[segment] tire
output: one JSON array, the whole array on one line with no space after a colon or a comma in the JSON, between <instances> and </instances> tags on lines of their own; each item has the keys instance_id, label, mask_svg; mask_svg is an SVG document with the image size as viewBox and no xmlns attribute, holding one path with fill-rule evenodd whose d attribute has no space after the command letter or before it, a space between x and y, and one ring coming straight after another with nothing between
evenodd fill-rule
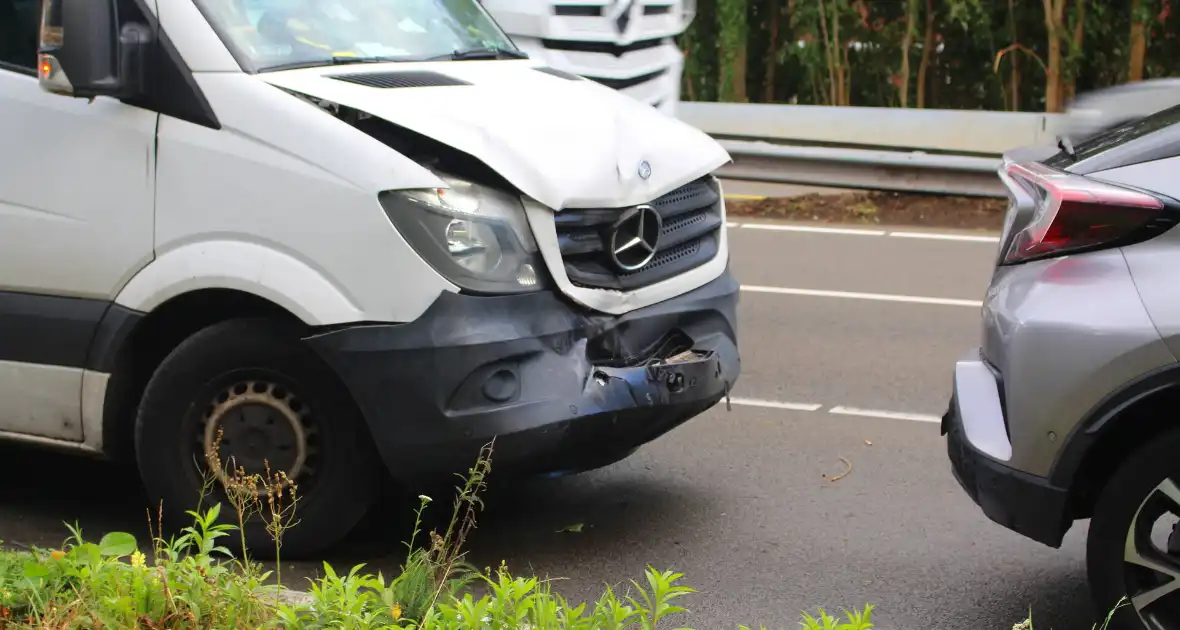
<instances>
[{"instance_id":1,"label":"tire","mask_svg":"<svg viewBox=\"0 0 1180 630\"><path fill-rule=\"evenodd\" d=\"M184 341L166 357L147 384L135 425L136 460L150 500L161 501L172 526L190 524L193 519L184 512L196 509L206 487L205 509L220 500L222 522L237 525L236 512L204 456L206 449L217 444L223 470L232 462L264 475L263 460L292 473L297 494L292 521L297 524L282 535L282 557L309 557L342 540L364 516L375 500L383 473L361 414L335 373L300 340L296 332L272 320L229 320L201 330ZM274 542L259 516L247 521L245 537L252 556L271 558L275 553ZM262 495L261 508L266 512L266 494Z\"/></svg>"},{"instance_id":2,"label":"tire","mask_svg":"<svg viewBox=\"0 0 1180 630\"><path fill-rule=\"evenodd\" d=\"M1149 591L1152 587L1172 583L1167 576L1125 561L1128 534L1134 521L1140 527L1152 521L1152 515L1158 506L1166 506L1175 514L1180 514L1180 503L1169 501L1157 488L1167 480L1173 480L1180 498L1180 429L1157 437L1127 456L1103 490L1094 509L1087 538L1087 568L1090 587L1100 625L1118 605L1109 627L1113 630L1138 630L1162 628L1180 628L1180 591L1159 599L1154 605L1145 607L1142 614L1131 601L1131 597ZM1180 572L1180 535L1175 528L1165 548L1171 550L1164 558L1171 558L1178 577ZM1136 549L1145 548L1141 539Z\"/></svg>"}]
</instances>

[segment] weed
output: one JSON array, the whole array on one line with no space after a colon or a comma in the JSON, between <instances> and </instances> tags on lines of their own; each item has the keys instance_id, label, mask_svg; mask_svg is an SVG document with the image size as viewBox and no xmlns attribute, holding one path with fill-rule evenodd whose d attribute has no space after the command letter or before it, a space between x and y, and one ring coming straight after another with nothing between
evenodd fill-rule
<instances>
[{"instance_id":1,"label":"weed","mask_svg":"<svg viewBox=\"0 0 1180 630\"><path fill-rule=\"evenodd\" d=\"M631 582L626 592L617 595L609 586L595 602L574 605L553 590L551 580L513 576L503 564L495 571L477 571L465 562L465 544L476 524L491 467L492 444L488 444L456 490L450 521L444 532L426 531L424 545L418 545L424 514L433 500L421 495L405 561L395 577L366 573L362 564L342 574L325 562L323 578L310 581L308 597L294 602L281 602L280 552L284 533L295 526L296 486L282 473L267 469L264 477L231 465L225 469L214 453L208 461L236 518L236 525L221 522L222 502L203 507L214 482L207 480L196 510L188 512L193 523L166 541L162 529L162 505L148 519L153 539L154 561L149 563L131 534L110 532L97 543L88 542L78 526L67 526L70 535L59 549L18 552L0 551L0 630L35 628L167 628L175 630L301 628L412 630L652 630L671 626L670 619L685 612L680 601L696 591L681 583L683 574L647 568L644 583ZM268 583L270 575L248 559L243 528L255 516L262 518L275 544L275 584ZM838 619L820 610L819 617L803 615L803 630L868 630L871 626L871 606ZM243 548L240 560L222 544L236 533ZM487 593L477 598L468 590L477 580L487 586Z\"/></svg>"},{"instance_id":2,"label":"weed","mask_svg":"<svg viewBox=\"0 0 1180 630\"><path fill-rule=\"evenodd\" d=\"M849 210L852 215L859 219L872 219L877 216L879 209L872 201L866 199L851 206Z\"/></svg>"}]
</instances>

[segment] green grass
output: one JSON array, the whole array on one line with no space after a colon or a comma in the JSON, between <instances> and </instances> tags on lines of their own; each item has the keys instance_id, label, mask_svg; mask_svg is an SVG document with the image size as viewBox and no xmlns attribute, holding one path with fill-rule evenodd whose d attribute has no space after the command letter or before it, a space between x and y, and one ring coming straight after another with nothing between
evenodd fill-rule
<instances>
[{"instance_id":1,"label":"green grass","mask_svg":"<svg viewBox=\"0 0 1180 630\"><path fill-rule=\"evenodd\" d=\"M573 603L554 590L552 580L513 576L505 566L479 571L465 562L464 544L482 506L480 495L491 466L489 447L464 479L453 504L451 521L443 532L420 532L423 513L433 501L423 495L402 567L395 576L367 573L361 564L342 574L325 564L323 577L309 581L307 595L292 601L272 579L272 572L231 547L240 545L240 523L252 515L267 520L279 552L283 533L298 524L289 519L296 488L241 474L226 476L225 489L239 526L220 523L221 503L189 512L193 523L173 538L155 534L146 551L130 533L110 533L93 543L76 527L68 527L70 535L59 549L34 549L28 552L0 551L0 628L238 630L263 628L404 629L433 630L645 630L681 627L686 603L695 592L677 571L648 569L641 579L618 589L608 587L594 602ZM804 630L867 630L872 627L872 606L838 615L803 613L796 623ZM471 587L482 584L486 594L476 597ZM268 488L271 496L243 489ZM287 505L272 499L286 495Z\"/></svg>"}]
</instances>

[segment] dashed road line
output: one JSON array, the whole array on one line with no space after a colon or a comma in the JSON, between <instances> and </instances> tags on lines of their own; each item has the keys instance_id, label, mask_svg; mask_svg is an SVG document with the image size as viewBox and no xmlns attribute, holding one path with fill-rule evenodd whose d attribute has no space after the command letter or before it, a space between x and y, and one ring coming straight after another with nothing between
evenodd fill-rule
<instances>
[{"instance_id":1,"label":"dashed road line","mask_svg":"<svg viewBox=\"0 0 1180 630\"><path fill-rule=\"evenodd\" d=\"M740 225L742 229L754 229L775 231L801 232L851 235L874 236L883 236L888 233L883 230L870 230L851 228L832 228L813 226L783 225L777 224L753 224L745 223Z\"/></svg>"},{"instance_id":2,"label":"dashed road line","mask_svg":"<svg viewBox=\"0 0 1180 630\"><path fill-rule=\"evenodd\" d=\"M978 308L982 307L982 300L972 300L902 295L869 293L810 289L751 285L742 285L741 290L746 292L817 297L827 297L836 298L923 304L967 307Z\"/></svg>"},{"instance_id":3,"label":"dashed road line","mask_svg":"<svg viewBox=\"0 0 1180 630\"><path fill-rule=\"evenodd\" d=\"M734 405L800 411L819 411L823 406L819 404L772 401L759 399L739 398L730 398L729 402Z\"/></svg>"},{"instance_id":4,"label":"dashed road line","mask_svg":"<svg viewBox=\"0 0 1180 630\"><path fill-rule=\"evenodd\" d=\"M899 420L928 423L941 423L941 418L936 415L860 408L841 405L829 407L826 413L834 415L881 419ZM824 409L825 405L814 403L805 403L734 397L729 400L730 404L738 406L764 408L806 412L816 412Z\"/></svg>"},{"instance_id":5,"label":"dashed road line","mask_svg":"<svg viewBox=\"0 0 1180 630\"><path fill-rule=\"evenodd\" d=\"M935 415L897 412L841 406L835 406L828 410L829 414L887 419L893 419L932 423L941 423L941 418Z\"/></svg>"},{"instance_id":6,"label":"dashed road line","mask_svg":"<svg viewBox=\"0 0 1180 630\"><path fill-rule=\"evenodd\" d=\"M970 242L996 243L1000 240L998 236L970 235L917 232L890 232L887 236L902 238L957 241Z\"/></svg>"}]
</instances>

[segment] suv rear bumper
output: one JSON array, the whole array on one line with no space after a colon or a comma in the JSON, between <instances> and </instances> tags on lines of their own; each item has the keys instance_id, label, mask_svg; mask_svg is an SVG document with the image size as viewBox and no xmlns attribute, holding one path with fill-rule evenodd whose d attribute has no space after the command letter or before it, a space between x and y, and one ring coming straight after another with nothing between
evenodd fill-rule
<instances>
[{"instance_id":1,"label":"suv rear bumper","mask_svg":"<svg viewBox=\"0 0 1180 630\"><path fill-rule=\"evenodd\" d=\"M965 491L991 520L1031 539L1052 547L1059 547L1072 522L1067 513L1068 491L1051 485L1046 479L1019 471L1006 465L1004 459L1011 456L997 381L989 366L982 360L977 350L956 364L953 394L947 411L942 420L942 434L947 436L947 450L954 475Z\"/></svg>"},{"instance_id":2,"label":"suv rear bumper","mask_svg":"<svg viewBox=\"0 0 1180 630\"><path fill-rule=\"evenodd\" d=\"M735 335L739 285L728 272L688 294L619 316L591 314L551 292L485 298L444 292L419 320L401 325L360 325L311 337L308 342L335 369L358 403L387 467L401 481L434 481L468 470L482 447L494 438L493 467L497 475L576 472L601 467L615 462L716 404L733 386L741 370ZM680 362L659 361L673 348L694 350L693 358Z\"/></svg>"}]
</instances>

